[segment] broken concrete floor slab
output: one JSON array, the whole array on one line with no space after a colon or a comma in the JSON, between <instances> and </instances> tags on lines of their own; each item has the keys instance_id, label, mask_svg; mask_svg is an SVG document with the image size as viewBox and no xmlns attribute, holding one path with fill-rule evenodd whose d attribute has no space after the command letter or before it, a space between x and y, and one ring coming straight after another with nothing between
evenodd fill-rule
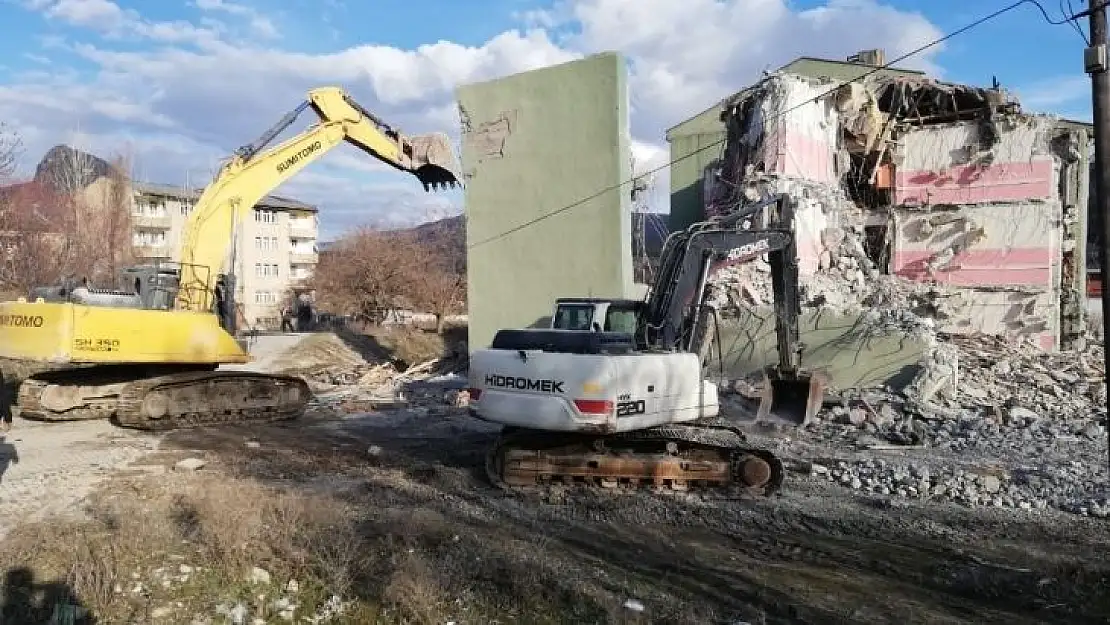
<instances>
[{"instance_id":1,"label":"broken concrete floor slab","mask_svg":"<svg viewBox=\"0 0 1110 625\"><path fill-rule=\"evenodd\" d=\"M928 338L897 328L869 322L866 312L846 313L822 309L804 309L799 319L799 335L804 347L801 360L802 367L823 370L828 376L831 389L884 386L900 388L910 383L931 346ZM731 313L720 322L720 336L725 378L730 379L744 378L778 362L774 314L770 307L754 307Z\"/></svg>"}]
</instances>

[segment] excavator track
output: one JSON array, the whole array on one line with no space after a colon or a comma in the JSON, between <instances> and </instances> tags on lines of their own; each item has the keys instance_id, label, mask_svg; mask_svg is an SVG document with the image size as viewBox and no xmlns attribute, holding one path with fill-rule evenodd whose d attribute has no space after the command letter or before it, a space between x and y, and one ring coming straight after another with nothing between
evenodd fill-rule
<instances>
[{"instance_id":1,"label":"excavator track","mask_svg":"<svg viewBox=\"0 0 1110 625\"><path fill-rule=\"evenodd\" d=\"M605 488L696 492L703 495L727 497L749 496L768 497L779 491L785 474L782 462L769 451L747 447L747 437L740 430L721 420L708 420L683 424L675 424L609 435L594 435L506 428L485 458L488 480L500 489L512 492L536 492L557 484L582 484Z\"/></svg>"},{"instance_id":2,"label":"excavator track","mask_svg":"<svg viewBox=\"0 0 1110 625\"><path fill-rule=\"evenodd\" d=\"M303 414L311 395L308 385L298 377L238 371L189 370L142 376L118 372L104 373L86 370L72 370L64 373L52 372L45 376L33 376L22 383L18 396L19 413L22 418L50 421L66 421L108 418L121 427L157 431L234 423L263 423L297 418Z\"/></svg>"}]
</instances>

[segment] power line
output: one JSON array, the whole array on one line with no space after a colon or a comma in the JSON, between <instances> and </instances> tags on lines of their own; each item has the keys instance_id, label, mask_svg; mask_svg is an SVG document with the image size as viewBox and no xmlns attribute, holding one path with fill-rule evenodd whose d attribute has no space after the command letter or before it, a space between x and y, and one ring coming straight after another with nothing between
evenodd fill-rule
<instances>
[{"instance_id":1,"label":"power line","mask_svg":"<svg viewBox=\"0 0 1110 625\"><path fill-rule=\"evenodd\" d=\"M1058 25L1075 19L1085 13L1074 15L1062 21L1053 21L1037 0L1019 0L928 43L885 64L874 67L868 71L831 89L780 112L770 119L776 119L812 102L818 101L837 92L840 88L883 70L888 69L894 64L918 54L951 38L973 29L1026 3L1034 4L1048 23ZM586 203L611 191L618 190L644 176L656 173L706 150L723 144L727 137L708 144L623 182L606 187L595 193L553 211L530 220L466 247L470 249L493 242L549 218L565 212Z\"/></svg>"}]
</instances>

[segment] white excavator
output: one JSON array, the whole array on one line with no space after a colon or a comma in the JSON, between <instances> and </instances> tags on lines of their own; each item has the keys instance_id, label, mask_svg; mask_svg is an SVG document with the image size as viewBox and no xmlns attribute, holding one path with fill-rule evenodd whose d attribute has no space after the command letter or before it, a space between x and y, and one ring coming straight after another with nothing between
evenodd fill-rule
<instances>
[{"instance_id":1,"label":"white excavator","mask_svg":"<svg viewBox=\"0 0 1110 625\"><path fill-rule=\"evenodd\" d=\"M820 408L827 380L822 373L804 371L799 365L797 265L792 198L782 194L671 234L664 246L656 278L644 301L561 298L551 328L498 330L490 347L472 352L469 371L470 415L503 425L501 435L486 457L486 471L492 483L507 490L529 489L555 483L585 483L605 487L628 486L770 496L782 486L783 464L770 451L747 446L745 435L733 422L720 418L716 383L706 379L715 310L706 303L709 277L722 267L767 256L772 273L779 361L766 369L762 398L754 420L803 424ZM741 222L770 210L770 228L743 229Z\"/></svg>"}]
</instances>

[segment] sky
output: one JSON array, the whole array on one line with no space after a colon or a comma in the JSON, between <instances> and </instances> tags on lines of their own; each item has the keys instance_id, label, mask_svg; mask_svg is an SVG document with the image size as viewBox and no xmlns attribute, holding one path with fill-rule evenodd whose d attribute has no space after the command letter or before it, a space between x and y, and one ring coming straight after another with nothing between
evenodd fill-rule
<instances>
[{"instance_id":1,"label":"sky","mask_svg":"<svg viewBox=\"0 0 1110 625\"><path fill-rule=\"evenodd\" d=\"M637 172L666 166L665 130L755 81L760 74L800 56L842 58L864 48L884 48L889 61L1010 3L1002 1L932 0L395 0L0 0L0 123L20 134L24 149L20 175L29 176L48 147L64 142L106 158L126 156L136 179L198 187L208 184L220 163L238 147L253 141L303 100L308 89L338 85L383 120L406 133L446 132L458 146L459 124L453 90L462 85L568 61L596 52L618 50L628 59L633 149ZM1084 37L1069 25L1050 25L1032 1L896 65L926 70L939 79L988 85L995 79L1018 96L1026 110L1090 120L1090 85L1082 63ZM355 226L401 227L461 213L463 192L426 193L414 177L391 169L343 144L273 191L320 206L321 239L330 239ZM655 174L650 210L668 211L666 168ZM1068 10L1067 0L1040 0L1054 22ZM289 132L299 131L314 120L309 110ZM1074 12L1086 8L1086 0L1071 0Z\"/></svg>"}]
</instances>

